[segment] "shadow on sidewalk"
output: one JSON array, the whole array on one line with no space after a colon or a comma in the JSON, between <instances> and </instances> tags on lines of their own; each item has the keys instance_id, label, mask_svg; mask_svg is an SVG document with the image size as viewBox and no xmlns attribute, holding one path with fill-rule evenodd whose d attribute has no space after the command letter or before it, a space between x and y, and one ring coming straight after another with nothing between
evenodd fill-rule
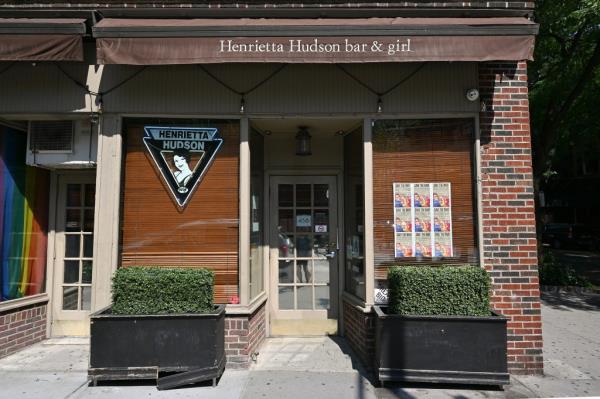
<instances>
[{"instance_id":1,"label":"shadow on sidewalk","mask_svg":"<svg viewBox=\"0 0 600 399\"><path fill-rule=\"evenodd\" d=\"M397 398L408 399L415 399L417 398L412 391L418 390L422 392L425 397L441 397L457 399L469 399L475 397L504 397L506 391L502 386L488 385L441 384L424 383L386 382L384 387L381 386L373 369L366 366L352 349L344 338L339 336L330 336L329 338L338 346L343 353L349 356L352 362L352 366L358 373L357 378L358 392L364 392L363 382L363 378L367 380L375 389L376 397L382 399L393 399ZM447 391L472 391L473 394L463 394L456 392L451 393Z\"/></svg>"},{"instance_id":2,"label":"shadow on sidewalk","mask_svg":"<svg viewBox=\"0 0 600 399\"><path fill-rule=\"evenodd\" d=\"M543 291L541 294L541 299L543 304L557 310L574 310L572 309L591 311L600 311L600 294L587 293L567 292L557 290L555 291Z\"/></svg>"}]
</instances>

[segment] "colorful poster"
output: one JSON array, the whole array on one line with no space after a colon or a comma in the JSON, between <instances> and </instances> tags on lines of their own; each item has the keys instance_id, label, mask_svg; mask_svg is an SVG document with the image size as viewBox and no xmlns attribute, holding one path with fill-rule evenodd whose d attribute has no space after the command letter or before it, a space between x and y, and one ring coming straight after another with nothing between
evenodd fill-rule
<instances>
[{"instance_id":1,"label":"colorful poster","mask_svg":"<svg viewBox=\"0 0 600 399\"><path fill-rule=\"evenodd\" d=\"M452 238L451 193L451 183L393 183L393 190L394 228L395 238L394 245L396 258L417 257L453 257Z\"/></svg>"},{"instance_id":2,"label":"colorful poster","mask_svg":"<svg viewBox=\"0 0 600 399\"><path fill-rule=\"evenodd\" d=\"M434 250L433 257L451 257L452 255L451 234L448 232L441 233L434 233Z\"/></svg>"},{"instance_id":3,"label":"colorful poster","mask_svg":"<svg viewBox=\"0 0 600 399\"><path fill-rule=\"evenodd\" d=\"M433 185L432 202L432 207L437 208L443 207L448 208L450 207L450 183L434 183Z\"/></svg>"},{"instance_id":4,"label":"colorful poster","mask_svg":"<svg viewBox=\"0 0 600 399\"><path fill-rule=\"evenodd\" d=\"M451 232L451 225L450 208L434 208L434 212L433 231L436 232Z\"/></svg>"},{"instance_id":5,"label":"colorful poster","mask_svg":"<svg viewBox=\"0 0 600 399\"><path fill-rule=\"evenodd\" d=\"M414 185L414 197L413 201L415 210L417 208L430 208L430 191L431 191L429 183L419 183Z\"/></svg>"},{"instance_id":6,"label":"colorful poster","mask_svg":"<svg viewBox=\"0 0 600 399\"><path fill-rule=\"evenodd\" d=\"M431 232L431 212L430 208L415 208L414 213L414 230L416 233Z\"/></svg>"},{"instance_id":7,"label":"colorful poster","mask_svg":"<svg viewBox=\"0 0 600 399\"><path fill-rule=\"evenodd\" d=\"M415 246L414 257L432 257L431 244L431 233L415 233Z\"/></svg>"},{"instance_id":8,"label":"colorful poster","mask_svg":"<svg viewBox=\"0 0 600 399\"><path fill-rule=\"evenodd\" d=\"M412 210L409 208L395 208L395 233L409 233L413 231L412 214Z\"/></svg>"},{"instance_id":9,"label":"colorful poster","mask_svg":"<svg viewBox=\"0 0 600 399\"><path fill-rule=\"evenodd\" d=\"M412 195L411 184L406 184L394 183L393 189L394 191L394 208L400 208L411 209L411 202Z\"/></svg>"},{"instance_id":10,"label":"colorful poster","mask_svg":"<svg viewBox=\"0 0 600 399\"><path fill-rule=\"evenodd\" d=\"M413 255L413 238L412 233L395 233L395 258L412 257Z\"/></svg>"}]
</instances>

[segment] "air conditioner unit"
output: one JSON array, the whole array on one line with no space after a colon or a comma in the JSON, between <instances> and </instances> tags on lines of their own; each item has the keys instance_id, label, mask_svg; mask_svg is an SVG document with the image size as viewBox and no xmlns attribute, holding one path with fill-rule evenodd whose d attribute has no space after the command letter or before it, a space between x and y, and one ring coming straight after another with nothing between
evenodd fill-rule
<instances>
[{"instance_id":1,"label":"air conditioner unit","mask_svg":"<svg viewBox=\"0 0 600 399\"><path fill-rule=\"evenodd\" d=\"M97 127L86 120L48 120L44 121L30 121L28 125L28 140L26 161L28 165L36 166L54 169L95 167L97 148Z\"/></svg>"}]
</instances>

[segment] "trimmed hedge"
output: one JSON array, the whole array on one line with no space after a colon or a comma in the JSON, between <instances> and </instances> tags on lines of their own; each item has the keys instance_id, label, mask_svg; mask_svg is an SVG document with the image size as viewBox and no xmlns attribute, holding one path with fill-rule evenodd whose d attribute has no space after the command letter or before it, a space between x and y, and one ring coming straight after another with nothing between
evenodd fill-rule
<instances>
[{"instance_id":1,"label":"trimmed hedge","mask_svg":"<svg viewBox=\"0 0 600 399\"><path fill-rule=\"evenodd\" d=\"M213 297L214 273L206 269L192 269L149 267L130 267L118 269L113 278L113 286L112 290L113 298L112 314L142 315L149 314L191 313L208 313L213 311Z\"/></svg>"},{"instance_id":2,"label":"trimmed hedge","mask_svg":"<svg viewBox=\"0 0 600 399\"><path fill-rule=\"evenodd\" d=\"M470 266L444 266L440 267L418 266L391 267L388 274L389 292L389 313L404 315L451 315L474 316L487 316L491 315L489 302L490 278L486 271L482 268Z\"/></svg>"}]
</instances>

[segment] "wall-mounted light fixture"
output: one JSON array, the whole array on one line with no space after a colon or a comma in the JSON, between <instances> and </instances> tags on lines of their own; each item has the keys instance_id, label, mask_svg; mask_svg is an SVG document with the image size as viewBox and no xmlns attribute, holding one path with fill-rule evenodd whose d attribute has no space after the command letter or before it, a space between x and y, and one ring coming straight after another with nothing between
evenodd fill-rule
<instances>
[{"instance_id":1,"label":"wall-mounted light fixture","mask_svg":"<svg viewBox=\"0 0 600 399\"><path fill-rule=\"evenodd\" d=\"M299 130L295 136L296 142L296 155L301 156L307 156L312 155L311 146L311 136L308 131L306 126L299 126Z\"/></svg>"},{"instance_id":2,"label":"wall-mounted light fixture","mask_svg":"<svg viewBox=\"0 0 600 399\"><path fill-rule=\"evenodd\" d=\"M479 99L479 90L475 88L471 88L473 89L468 89L465 94L467 100L472 101L477 101L475 100Z\"/></svg>"}]
</instances>

